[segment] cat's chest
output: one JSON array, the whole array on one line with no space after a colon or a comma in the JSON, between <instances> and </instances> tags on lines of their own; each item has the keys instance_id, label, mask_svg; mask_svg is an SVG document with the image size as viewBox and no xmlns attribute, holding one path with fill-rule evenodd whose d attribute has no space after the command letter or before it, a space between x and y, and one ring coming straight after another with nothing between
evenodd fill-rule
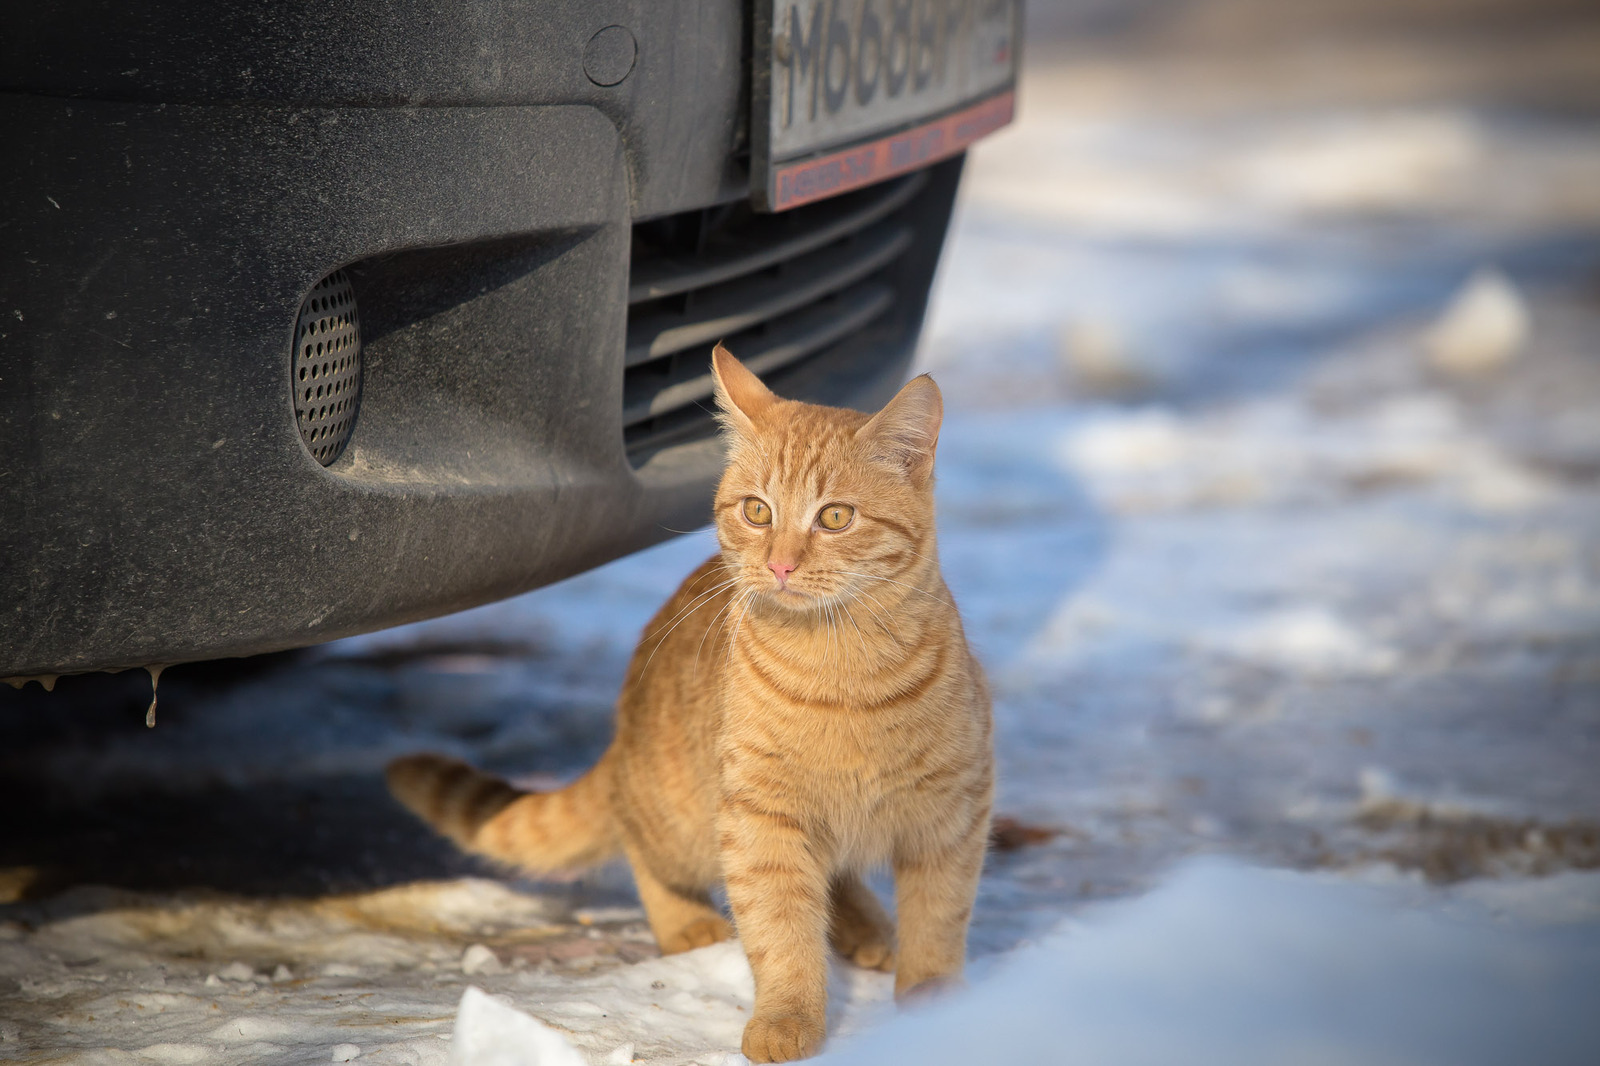
<instances>
[{"instance_id":1,"label":"cat's chest","mask_svg":"<svg viewBox=\"0 0 1600 1066\"><path fill-rule=\"evenodd\" d=\"M791 704L802 710L828 710L887 718L916 714L913 704L938 695L930 689L965 656L964 645L949 632L913 631L908 625L908 638L890 641L880 634L865 634L856 629L833 626L804 630L752 626L736 643L725 679L724 694L732 699L779 707ZM837 728L841 744L860 739L870 744L878 734L874 724L854 722ZM803 729L812 719L803 714L796 726Z\"/></svg>"},{"instance_id":2,"label":"cat's chest","mask_svg":"<svg viewBox=\"0 0 1600 1066\"><path fill-rule=\"evenodd\" d=\"M762 731L782 757L792 778L841 795L871 796L898 767L905 739L896 724L857 710L843 709L827 713L772 714Z\"/></svg>"},{"instance_id":3,"label":"cat's chest","mask_svg":"<svg viewBox=\"0 0 1600 1066\"><path fill-rule=\"evenodd\" d=\"M961 763L976 733L976 707L965 645L948 632L942 638L873 648L862 642L839 642L829 633L807 643L756 630L738 643L724 676L721 759L724 782L762 795L791 797L796 811L838 828L845 837L870 831L872 825L902 820L899 805L925 803L926 783L935 769Z\"/></svg>"},{"instance_id":4,"label":"cat's chest","mask_svg":"<svg viewBox=\"0 0 1600 1066\"><path fill-rule=\"evenodd\" d=\"M784 810L814 834L819 844L845 866L869 866L885 859L906 834L922 835L929 825L947 822L957 789L947 789L939 782L954 784L967 776L962 746L940 731L894 720L841 715L800 724L770 725L760 733L777 758L764 758L759 768L737 754L731 777L754 786L765 802Z\"/></svg>"},{"instance_id":5,"label":"cat's chest","mask_svg":"<svg viewBox=\"0 0 1600 1066\"><path fill-rule=\"evenodd\" d=\"M768 691L746 690L735 696L726 716L721 751L725 771L732 779L756 783L759 790L793 796L797 804L844 822L883 815L927 775L929 768L960 760L971 715L969 693L961 692L955 678L936 678L909 699L854 702L848 696L838 701L789 699Z\"/></svg>"}]
</instances>

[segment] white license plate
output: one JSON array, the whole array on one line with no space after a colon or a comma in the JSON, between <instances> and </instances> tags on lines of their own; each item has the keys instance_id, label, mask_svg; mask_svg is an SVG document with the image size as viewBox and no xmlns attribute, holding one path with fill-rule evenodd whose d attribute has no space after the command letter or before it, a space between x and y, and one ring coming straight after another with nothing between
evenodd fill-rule
<instances>
[{"instance_id":1,"label":"white license plate","mask_svg":"<svg viewBox=\"0 0 1600 1066\"><path fill-rule=\"evenodd\" d=\"M752 193L759 207L781 211L892 177L954 154L1012 120L1021 0L757 0L753 54Z\"/></svg>"}]
</instances>

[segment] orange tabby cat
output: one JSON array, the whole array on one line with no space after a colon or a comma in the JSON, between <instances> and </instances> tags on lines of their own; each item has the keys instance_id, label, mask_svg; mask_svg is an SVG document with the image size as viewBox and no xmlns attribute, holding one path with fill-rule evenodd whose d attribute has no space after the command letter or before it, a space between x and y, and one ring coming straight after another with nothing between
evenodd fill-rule
<instances>
[{"instance_id":1,"label":"orange tabby cat","mask_svg":"<svg viewBox=\"0 0 1600 1066\"><path fill-rule=\"evenodd\" d=\"M779 399L720 345L713 354L716 394L731 448L713 508L721 551L692 574L650 623L634 655L619 701L615 740L596 766L574 784L553 793L525 793L454 760L425 755L398 760L389 769L390 788L405 805L465 848L539 873L576 869L625 853L660 948L668 954L724 940L733 931L712 903L710 889L722 882L755 977L756 1003L741 1049L754 1062L781 1062L814 1054L824 1037L828 945L862 966L896 971L897 997L958 978L989 825L993 777L990 698L936 562L932 470L943 401L931 378L917 377L875 416ZM900 935L864 881L861 872L888 862L894 871Z\"/></svg>"}]
</instances>

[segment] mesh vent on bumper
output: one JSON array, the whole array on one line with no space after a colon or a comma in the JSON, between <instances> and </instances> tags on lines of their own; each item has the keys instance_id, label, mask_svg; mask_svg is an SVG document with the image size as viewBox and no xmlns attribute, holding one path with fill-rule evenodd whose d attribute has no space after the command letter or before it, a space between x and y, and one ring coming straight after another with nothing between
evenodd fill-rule
<instances>
[{"instance_id":1,"label":"mesh vent on bumper","mask_svg":"<svg viewBox=\"0 0 1600 1066\"><path fill-rule=\"evenodd\" d=\"M778 215L758 214L742 203L700 210L638 224L634 227L629 294L623 423L627 453L635 463L661 448L714 433L709 351L718 339L763 379L818 363L887 314L899 296L890 266L912 246L916 233L906 211L929 182L926 171L896 181Z\"/></svg>"},{"instance_id":2,"label":"mesh vent on bumper","mask_svg":"<svg viewBox=\"0 0 1600 1066\"><path fill-rule=\"evenodd\" d=\"M291 376L296 416L304 443L321 465L329 466L340 457L352 435L361 397L362 371L360 326L352 284L345 270L336 270L319 282L304 299L296 324Z\"/></svg>"}]
</instances>

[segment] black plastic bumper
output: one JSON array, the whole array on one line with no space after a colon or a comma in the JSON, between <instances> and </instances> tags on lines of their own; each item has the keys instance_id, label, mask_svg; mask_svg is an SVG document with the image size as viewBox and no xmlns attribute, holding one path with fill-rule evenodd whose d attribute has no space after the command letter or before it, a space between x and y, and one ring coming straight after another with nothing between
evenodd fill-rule
<instances>
[{"instance_id":1,"label":"black plastic bumper","mask_svg":"<svg viewBox=\"0 0 1600 1066\"><path fill-rule=\"evenodd\" d=\"M630 262L637 268L641 233L744 197L745 15L739 3L443 5L368 2L219 15L207 5L61 5L8 20L0 191L5 214L0 270L0 676L62 673L246 654L310 643L452 611L529 589L635 550L702 521L720 458L716 443L690 425L641 452L624 442L625 364L630 362ZM897 215L911 242L867 279L893 296L872 322L783 368L774 385L792 395L871 407L898 385L910 357L961 165L937 166ZM314 459L297 429L289 376L294 324L303 297L329 271L348 267L355 283L367 360L360 412L348 450L328 469ZM590 40L618 24L638 42L633 69L609 88L590 79L617 51L584 64Z\"/></svg>"}]
</instances>

